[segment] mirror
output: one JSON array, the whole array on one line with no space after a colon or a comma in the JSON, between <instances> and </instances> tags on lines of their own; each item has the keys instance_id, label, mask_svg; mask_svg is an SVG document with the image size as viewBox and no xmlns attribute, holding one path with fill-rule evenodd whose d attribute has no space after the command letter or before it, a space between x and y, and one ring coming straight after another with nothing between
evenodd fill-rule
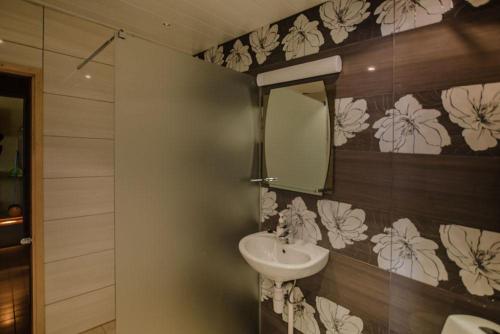
<instances>
[{"instance_id":1,"label":"mirror","mask_svg":"<svg viewBox=\"0 0 500 334\"><path fill-rule=\"evenodd\" d=\"M327 177L331 151L330 116L325 85L323 81L318 81L271 89L265 96L264 102L265 118L264 151L264 174L268 177L276 177L277 181L270 182L270 187L318 195L322 195Z\"/></svg>"}]
</instances>

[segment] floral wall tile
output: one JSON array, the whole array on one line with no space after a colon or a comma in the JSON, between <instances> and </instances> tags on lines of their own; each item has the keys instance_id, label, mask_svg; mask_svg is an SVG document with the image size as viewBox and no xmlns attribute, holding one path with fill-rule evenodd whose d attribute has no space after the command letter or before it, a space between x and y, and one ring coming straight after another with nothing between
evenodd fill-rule
<instances>
[{"instance_id":1,"label":"floral wall tile","mask_svg":"<svg viewBox=\"0 0 500 334\"><path fill-rule=\"evenodd\" d=\"M412 222L406 218L402 218L393 223L391 227L384 228L384 232L373 236L370 240L375 244L373 251L378 254L378 266L383 269L388 270L421 282L434 286L438 285L439 281L448 280L448 274L443 263L436 255L436 250L440 247L437 243L429 239L422 237Z\"/></svg>"},{"instance_id":2,"label":"floral wall tile","mask_svg":"<svg viewBox=\"0 0 500 334\"><path fill-rule=\"evenodd\" d=\"M268 300L273 298L273 294L274 290L273 291L274 286L274 282L271 280L261 275L259 278L260 286L260 296L261 302Z\"/></svg>"},{"instance_id":3,"label":"floral wall tile","mask_svg":"<svg viewBox=\"0 0 500 334\"><path fill-rule=\"evenodd\" d=\"M271 53L275 49L280 45L279 39L280 35L278 33L278 24L271 25L273 26L266 25L251 33L250 32L249 38L251 47L256 56L257 64L263 64Z\"/></svg>"},{"instance_id":4,"label":"floral wall tile","mask_svg":"<svg viewBox=\"0 0 500 334\"><path fill-rule=\"evenodd\" d=\"M326 298L322 297L316 297L316 306L322 323L326 329L326 334L361 334L363 330L363 322L361 318L350 314L350 310L342 306L337 304Z\"/></svg>"},{"instance_id":5,"label":"floral wall tile","mask_svg":"<svg viewBox=\"0 0 500 334\"><path fill-rule=\"evenodd\" d=\"M224 63L224 57L223 46L215 46L203 52L203 57L205 61L218 65L223 65Z\"/></svg>"},{"instance_id":6,"label":"floral wall tile","mask_svg":"<svg viewBox=\"0 0 500 334\"><path fill-rule=\"evenodd\" d=\"M261 187L261 193L260 197L261 201L261 222L263 222L269 218L278 214L278 213L277 209L278 205L276 202L276 192L272 191L269 191L269 189L265 187Z\"/></svg>"},{"instance_id":7,"label":"floral wall tile","mask_svg":"<svg viewBox=\"0 0 500 334\"><path fill-rule=\"evenodd\" d=\"M289 283L284 286L288 294L293 291L292 297L294 313L294 328L302 333L307 334L320 334L320 332L317 320L315 319L315 315L316 311L314 307L307 302L301 289L296 286L294 288L292 283ZM288 323L288 304L290 302L286 299L282 317L284 322Z\"/></svg>"},{"instance_id":8,"label":"floral wall tile","mask_svg":"<svg viewBox=\"0 0 500 334\"><path fill-rule=\"evenodd\" d=\"M369 124L365 121L371 116L367 112L367 103L365 99L359 99L355 100L352 98L340 98L335 100L334 127L334 146L341 146L347 143L348 139L354 138L356 134L368 128Z\"/></svg>"},{"instance_id":9,"label":"floral wall tile","mask_svg":"<svg viewBox=\"0 0 500 334\"><path fill-rule=\"evenodd\" d=\"M288 33L284 38L282 42L286 60L303 57L304 56L314 54L319 52L320 46L324 44L324 38L321 32L317 29L319 22L317 21L311 21L303 14L298 15Z\"/></svg>"},{"instance_id":10,"label":"floral wall tile","mask_svg":"<svg viewBox=\"0 0 500 334\"><path fill-rule=\"evenodd\" d=\"M296 197L281 213L288 225L290 236L295 240L301 240L315 244L322 239L321 231L316 221L317 215L315 212L308 210L304 201L301 197Z\"/></svg>"},{"instance_id":11,"label":"floral wall tile","mask_svg":"<svg viewBox=\"0 0 500 334\"><path fill-rule=\"evenodd\" d=\"M439 123L437 118L442 114L438 110L434 109L424 109L417 99L412 95L406 95L399 99L395 104L395 108L386 111L386 116L377 121L373 124L373 128L377 129L375 137L379 139L379 144L381 152L413 153L426 154L440 154L443 146L451 145L451 140L446 128Z\"/></svg>"},{"instance_id":12,"label":"floral wall tile","mask_svg":"<svg viewBox=\"0 0 500 334\"><path fill-rule=\"evenodd\" d=\"M278 218L277 212L285 212L297 237L330 249L332 259L323 273L298 282L300 293L307 297L300 303L301 324L293 323L297 331L342 333L339 328L332 330L324 316L330 309L342 310L343 317L333 317L337 321L359 317L364 334L387 333L389 325L396 334L408 333L414 324L437 333L447 315L454 312L491 315L498 309L500 294L497 279L488 259L495 258L495 241L484 241L483 234L494 240L500 231L496 225L500 211L495 201L500 195L500 147L496 133L496 93L500 73L487 59L497 59L499 53L489 37L499 31L493 18L500 13L499 1L464 0L441 0L441 8L432 0L411 1L421 7L412 7L409 1L396 0L395 9L385 0L334 0L263 27L240 38L239 50L249 53L251 63L240 68L253 74L283 66L288 60L297 63L339 53L343 58L345 68L331 89L331 97L335 100L334 129L334 192L320 198L272 188L263 191L262 228L275 226ZM272 281L261 280L263 312L270 312ZM482 233L469 233L459 242L454 231L459 224ZM225 60L235 48L237 39L221 44ZM366 292L358 285L370 272L381 280L368 280ZM281 315L273 315L283 326L271 333L286 333L286 323ZM470 257L479 256L481 267L470 263ZM360 327L358 320L348 329L356 334ZM383 293L363 299L359 296L373 291ZM462 259L456 252L473 247ZM405 292L417 297L412 301L404 301ZM449 233L455 236L446 243L442 238ZM216 60L216 48L206 58ZM433 313L430 321L417 317ZM311 302L324 297L321 307ZM339 271L340 257L345 257L343 269ZM460 36L448 46L450 36L456 36ZM369 74L366 69L371 65L377 69ZM366 308L373 300L377 298L375 307ZM419 48L423 38L426 46L436 47ZM397 19L391 26L391 14ZM402 294L393 297L395 289Z\"/></svg>"},{"instance_id":13,"label":"floral wall tile","mask_svg":"<svg viewBox=\"0 0 500 334\"><path fill-rule=\"evenodd\" d=\"M453 0L386 0L375 9L374 14L378 16L377 21L381 26L381 32L384 36L390 34L413 29L435 23L440 22L443 18L443 14L453 8Z\"/></svg>"},{"instance_id":14,"label":"floral wall tile","mask_svg":"<svg viewBox=\"0 0 500 334\"><path fill-rule=\"evenodd\" d=\"M237 39L232 48L229 54L226 59L226 66L229 68L239 72L246 72L249 68L253 61L248 49L249 49L249 45L243 45L241 40Z\"/></svg>"},{"instance_id":15,"label":"floral wall tile","mask_svg":"<svg viewBox=\"0 0 500 334\"><path fill-rule=\"evenodd\" d=\"M366 240L369 237L364 233L368 228L366 224L364 224L366 215L364 211L360 209L353 209L350 204L327 200L319 200L317 203L319 215L321 216L321 221L328 231L328 236L331 244L334 249L341 249L346 247L346 245L352 245L356 241Z\"/></svg>"},{"instance_id":16,"label":"floral wall tile","mask_svg":"<svg viewBox=\"0 0 500 334\"><path fill-rule=\"evenodd\" d=\"M495 83L483 84L455 87L443 91L441 96L443 105L445 109L448 113L451 121L463 128L462 135L471 149L475 151L483 151L497 146L500 135L500 82Z\"/></svg>"},{"instance_id":17,"label":"floral wall tile","mask_svg":"<svg viewBox=\"0 0 500 334\"><path fill-rule=\"evenodd\" d=\"M363 0L334 0L328 1L319 7L320 16L325 27L330 28L330 35L334 43L338 44L347 39L349 33L355 30L357 26L367 18L371 13L367 10L370 6L370 2Z\"/></svg>"},{"instance_id":18,"label":"floral wall tile","mask_svg":"<svg viewBox=\"0 0 500 334\"><path fill-rule=\"evenodd\" d=\"M470 294L481 296L492 296L495 292L495 290L500 291L500 233L488 231L457 225L441 225L439 229L442 243L446 249L448 257L460 268L459 273L463 283Z\"/></svg>"}]
</instances>

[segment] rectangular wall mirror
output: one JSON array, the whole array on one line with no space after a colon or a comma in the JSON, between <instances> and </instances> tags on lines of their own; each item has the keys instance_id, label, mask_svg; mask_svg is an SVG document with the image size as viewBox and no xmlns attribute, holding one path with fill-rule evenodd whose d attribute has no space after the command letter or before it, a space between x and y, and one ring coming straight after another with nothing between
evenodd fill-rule
<instances>
[{"instance_id":1,"label":"rectangular wall mirror","mask_svg":"<svg viewBox=\"0 0 500 334\"><path fill-rule=\"evenodd\" d=\"M331 131L329 106L324 81L315 81L282 87L267 89L264 94L263 104L264 110L264 146L263 163L264 175L278 179L270 183L270 187L318 195L322 195L324 191L329 169L331 149Z\"/></svg>"}]
</instances>

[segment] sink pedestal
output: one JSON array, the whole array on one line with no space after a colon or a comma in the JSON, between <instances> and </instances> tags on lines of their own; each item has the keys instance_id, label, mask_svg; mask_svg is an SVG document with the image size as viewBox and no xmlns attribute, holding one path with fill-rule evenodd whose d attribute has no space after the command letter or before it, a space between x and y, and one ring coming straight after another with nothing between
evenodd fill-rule
<instances>
[{"instance_id":1,"label":"sink pedestal","mask_svg":"<svg viewBox=\"0 0 500 334\"><path fill-rule=\"evenodd\" d=\"M282 282L280 282L276 281L275 284L273 294L273 308L274 312L278 314L282 314L285 303L285 290L282 286Z\"/></svg>"}]
</instances>

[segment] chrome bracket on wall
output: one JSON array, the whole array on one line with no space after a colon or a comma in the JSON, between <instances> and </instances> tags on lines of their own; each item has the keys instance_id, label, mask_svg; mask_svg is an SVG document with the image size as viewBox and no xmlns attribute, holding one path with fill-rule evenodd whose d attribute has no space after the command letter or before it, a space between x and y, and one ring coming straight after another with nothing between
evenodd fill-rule
<instances>
[{"instance_id":1,"label":"chrome bracket on wall","mask_svg":"<svg viewBox=\"0 0 500 334\"><path fill-rule=\"evenodd\" d=\"M253 183L260 183L264 182L268 183L271 182L276 181L279 179L276 177L268 177L264 178L258 178L250 179L250 182Z\"/></svg>"},{"instance_id":2,"label":"chrome bracket on wall","mask_svg":"<svg viewBox=\"0 0 500 334\"><path fill-rule=\"evenodd\" d=\"M115 38L125 39L126 38L125 33L123 29L118 30L113 36L106 41L93 52L90 56L83 60L83 62L77 66L77 70L79 70L83 68L87 63L91 61L100 53L110 44L115 40Z\"/></svg>"}]
</instances>

